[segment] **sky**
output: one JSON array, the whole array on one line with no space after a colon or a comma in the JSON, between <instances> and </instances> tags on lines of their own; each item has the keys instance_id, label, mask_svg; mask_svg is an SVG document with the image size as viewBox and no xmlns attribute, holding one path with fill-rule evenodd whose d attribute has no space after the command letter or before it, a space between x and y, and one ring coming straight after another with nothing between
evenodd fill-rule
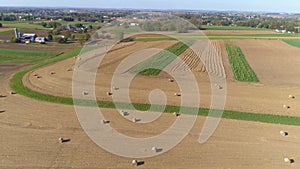
<instances>
[{"instance_id":1,"label":"sky","mask_svg":"<svg viewBox=\"0 0 300 169\"><path fill-rule=\"evenodd\" d=\"M0 6L16 6L39 7L71 7L94 8L119 8L142 9L180 9L203 10L234 11L241 11L264 12L279 12L296 13L300 13L300 0L62 0L58 1L54 0L0 0Z\"/></svg>"}]
</instances>

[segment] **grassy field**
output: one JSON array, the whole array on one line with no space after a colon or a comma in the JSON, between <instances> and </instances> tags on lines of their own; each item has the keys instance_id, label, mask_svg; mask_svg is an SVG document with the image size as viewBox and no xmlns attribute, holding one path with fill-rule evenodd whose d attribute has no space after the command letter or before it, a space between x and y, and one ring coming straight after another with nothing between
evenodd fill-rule
<instances>
[{"instance_id":1,"label":"grassy field","mask_svg":"<svg viewBox=\"0 0 300 169\"><path fill-rule=\"evenodd\" d=\"M1 22L3 25L3 27L8 28L18 28L19 30L28 29L37 29L41 30L43 29L47 29L49 28L45 28L41 25L37 24L37 22L21 21L4 21L2 22L1 20ZM38 21L41 22L43 21Z\"/></svg>"},{"instance_id":2,"label":"grassy field","mask_svg":"<svg viewBox=\"0 0 300 169\"><path fill-rule=\"evenodd\" d=\"M283 40L290 45L300 48L300 40Z\"/></svg>"},{"instance_id":3,"label":"grassy field","mask_svg":"<svg viewBox=\"0 0 300 169\"><path fill-rule=\"evenodd\" d=\"M39 23L44 22L51 22L49 21L1 21L1 22L5 28L18 28L19 30L28 29L45 30L43 29L47 30L50 28L45 28ZM80 23L86 26L91 25L94 27L102 26L103 25L102 23L88 22L74 22L58 21L54 21L60 23L63 25L68 25L66 24L75 25L76 23Z\"/></svg>"},{"instance_id":4,"label":"grassy field","mask_svg":"<svg viewBox=\"0 0 300 169\"><path fill-rule=\"evenodd\" d=\"M126 29L125 28L123 29L115 29L107 30L108 32L115 33L119 32L128 33L136 33L140 32L140 31L139 27L135 27Z\"/></svg>"},{"instance_id":5,"label":"grassy field","mask_svg":"<svg viewBox=\"0 0 300 169\"><path fill-rule=\"evenodd\" d=\"M21 50L3 49L4 48L0 49L0 63L34 63L57 56L62 53L58 52L51 52L35 51Z\"/></svg>"},{"instance_id":6,"label":"grassy field","mask_svg":"<svg viewBox=\"0 0 300 169\"><path fill-rule=\"evenodd\" d=\"M156 76L168 65L178 56L185 51L188 47L187 45L181 42L179 42L175 44L160 52L149 59L139 64L132 68L129 72L132 73L137 73L143 75L149 76L152 75L152 76Z\"/></svg>"},{"instance_id":7,"label":"grassy field","mask_svg":"<svg viewBox=\"0 0 300 169\"><path fill-rule=\"evenodd\" d=\"M242 51L239 47L228 42L226 44L226 48L228 55L230 64L236 80L246 82L259 82L259 80L254 72L248 63Z\"/></svg>"},{"instance_id":8,"label":"grassy field","mask_svg":"<svg viewBox=\"0 0 300 169\"><path fill-rule=\"evenodd\" d=\"M248 27L241 27L225 26L210 26L202 25L200 29L203 30L259 30L257 31L262 30L267 30L265 29L256 28Z\"/></svg>"}]
</instances>

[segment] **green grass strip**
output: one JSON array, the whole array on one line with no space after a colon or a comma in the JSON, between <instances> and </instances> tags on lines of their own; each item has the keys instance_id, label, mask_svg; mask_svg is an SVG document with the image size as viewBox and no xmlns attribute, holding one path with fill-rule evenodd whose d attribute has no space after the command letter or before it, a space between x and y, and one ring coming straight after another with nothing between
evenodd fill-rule
<instances>
[{"instance_id":1,"label":"green grass strip","mask_svg":"<svg viewBox=\"0 0 300 169\"><path fill-rule=\"evenodd\" d=\"M250 66L247 61L242 51L238 46L231 44L228 41L226 44L226 48L228 55L230 64L234 74L236 80L244 82L259 82L259 80L255 73Z\"/></svg>"},{"instance_id":2,"label":"green grass strip","mask_svg":"<svg viewBox=\"0 0 300 169\"><path fill-rule=\"evenodd\" d=\"M181 42L179 42L175 44L162 51L145 61L133 67L129 72L131 73L135 73L148 76L157 76L161 71L162 70L174 60L176 59L176 57L183 53L188 47L185 43Z\"/></svg>"}]
</instances>

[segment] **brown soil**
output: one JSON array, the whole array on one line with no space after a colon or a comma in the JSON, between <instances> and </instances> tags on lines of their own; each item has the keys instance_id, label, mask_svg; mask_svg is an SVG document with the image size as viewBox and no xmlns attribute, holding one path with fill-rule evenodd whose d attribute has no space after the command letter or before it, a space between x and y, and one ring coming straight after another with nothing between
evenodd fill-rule
<instances>
[{"instance_id":1,"label":"brown soil","mask_svg":"<svg viewBox=\"0 0 300 169\"><path fill-rule=\"evenodd\" d=\"M6 71L1 78L1 92L8 96L0 99L2 108L5 112L0 114L0 130L1 134L0 145L0 168L10 169L15 168L76 168L80 169L97 168L132 168L131 159L117 156L107 152L92 142L82 130L76 116L73 106L56 104L30 99L17 94L9 95L9 79L11 74L19 68ZM199 133L206 118L198 117L195 125L186 138L176 147L164 154L152 158L138 159L146 163L137 168L192 168L225 168L248 169L256 168L263 169L278 168L282 169L289 168L300 168L297 161L300 157L298 149L300 140L299 127L222 119L220 124L213 136L204 144L198 144ZM297 103L300 92L299 88L288 83L277 84L277 78L273 79L275 84L268 83L261 74L265 73L255 67L255 63L246 49L245 54L249 62L262 80L260 84L242 83L229 80L227 86L227 92L226 109L245 111L299 116L296 110L300 108ZM29 73L23 79L26 86L38 91L55 95L71 97L72 71L65 70L74 66L75 59L71 58L64 61L50 65ZM175 119L173 114L164 114L155 122L148 124L134 124L125 120L113 109L102 109L106 118L111 121L111 125L120 132L129 136L146 137L157 135L170 126ZM167 95L169 104L179 104L180 98L174 97L173 93L178 91L178 86L174 83L167 82L169 77L164 73L157 77L151 77L137 76L132 83L131 98L134 102L147 102L149 92L154 88L161 88ZM96 95L103 100L111 100L104 92L110 89L111 74L122 59L135 50L141 50L145 44L136 44L110 53L106 60L102 60L104 66L98 70L98 76L96 82ZM210 84L205 73L194 73L199 82L201 94L201 106L208 107L210 103ZM165 42L150 42L149 46L165 48L172 43ZM289 157L295 159L295 164L283 163L283 157ZM71 142L61 144L57 142L59 137L70 138ZM223 42L212 42L220 49L224 52ZM274 51L274 62L270 63L281 68L282 64L276 65L278 57ZM292 110L286 110L282 108L282 104L291 104ZM279 134L280 130L285 130L289 132L288 136L284 137ZM252 45L252 51L257 52L264 49ZM288 98L288 94L294 94L297 98L292 100ZM34 72L39 74L43 77L38 79L33 76ZM228 71L228 63L225 62L222 53L225 70ZM243 42L236 41L244 50ZM254 41L263 45L265 41ZM54 70L56 74L49 74ZM105 68L105 72L100 69Z\"/></svg>"}]
</instances>

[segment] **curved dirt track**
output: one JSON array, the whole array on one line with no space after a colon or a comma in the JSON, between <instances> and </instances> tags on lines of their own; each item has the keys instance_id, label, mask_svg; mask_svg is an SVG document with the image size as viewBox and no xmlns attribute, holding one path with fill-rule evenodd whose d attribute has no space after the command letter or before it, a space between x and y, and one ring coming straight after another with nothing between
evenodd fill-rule
<instances>
[{"instance_id":1,"label":"curved dirt track","mask_svg":"<svg viewBox=\"0 0 300 169\"><path fill-rule=\"evenodd\" d=\"M23 168L40 169L44 168L57 169L65 169L72 168L78 169L133 168L131 164L132 159L116 156L105 151L92 142L82 130L72 106L56 104L35 100L19 95L9 95L9 80L11 73L18 71L14 69L1 76L1 93L8 96L0 99L1 103L1 108L6 111L0 114L0 131L1 135L0 144L0 168L7 169ZM168 152L158 156L139 160L146 162L137 168L151 169L156 168L170 168L174 169L189 168L193 169L206 168L221 168L244 169L256 168L263 169L278 168L282 169L295 168L299 168L299 164L296 159L300 159L300 154L298 150L300 138L299 127L258 123L223 119L213 136L204 144L197 143L201 127L204 121L204 117L198 117L194 127L183 141L173 149ZM164 114L156 121L152 123L143 125L129 122L123 118L112 109L102 109L106 118L111 121L111 125L118 131L130 136L141 137L148 137L158 134L168 127L175 119L174 115L170 114ZM290 164L282 162L284 157L294 158L296 162L295 164ZM58 137L68 138L72 141L62 144L58 143ZM279 130L285 130L289 132L288 137L284 137L279 134Z\"/></svg>"},{"instance_id":2,"label":"curved dirt track","mask_svg":"<svg viewBox=\"0 0 300 169\"><path fill-rule=\"evenodd\" d=\"M268 83L264 83L264 79L261 78L262 83L243 83L234 81L226 55L226 51L224 46L224 42L216 41L211 41L217 48L217 52L222 55L215 59L209 59L209 63L218 63L219 66L224 66L226 72L216 71L216 74L220 74L227 77L227 92L225 109L248 112L275 114L293 116L300 116L297 110L300 110L299 98L293 99L287 98L291 94L300 97L300 92L299 87L287 85L273 85ZM23 79L24 85L40 92L59 96L72 97L71 89L72 83L72 71L65 70L74 67L76 59L72 58L41 68L27 74ZM97 74L95 83L96 89L96 95L98 99L103 100L112 101L111 96L107 96L106 92L111 91L111 84L114 71L120 62L135 50L142 49L146 47L152 46L164 48L176 41L164 41L162 42L139 42L132 46L111 52L103 59ZM170 76L166 73L162 73L157 77L152 77L136 76L131 83L130 88L130 98L132 102L143 103L149 103L148 96L151 91L158 88L165 92L168 100L167 104L172 105L180 105L180 97L174 97L174 93L180 92L177 84L168 82ZM200 97L200 107L210 107L211 100L210 95L211 85L206 72L203 73L194 71L194 74L199 83ZM284 104L291 106L291 109L282 108ZM259 77L261 72L253 67ZM33 74L39 74L42 78L36 78ZM49 73L54 70L56 74L52 75ZM265 42L261 40L257 40L256 43ZM90 62L98 62L96 58ZM245 54L248 60L248 55L246 50ZM241 40L236 42L241 43L245 41ZM260 49L252 49L252 51L257 51ZM251 60L249 60L250 65L253 66ZM274 64L275 62L267 62L269 64ZM274 82L279 79L273 78ZM266 63L263 59L262 63Z\"/></svg>"}]
</instances>

